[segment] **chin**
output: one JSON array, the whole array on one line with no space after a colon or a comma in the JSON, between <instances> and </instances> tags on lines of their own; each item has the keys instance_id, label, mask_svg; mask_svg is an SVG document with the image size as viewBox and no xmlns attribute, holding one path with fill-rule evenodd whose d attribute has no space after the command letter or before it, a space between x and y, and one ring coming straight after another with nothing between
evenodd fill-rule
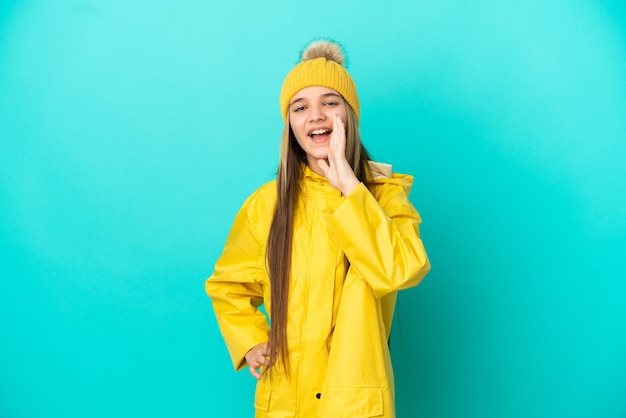
<instances>
[{"instance_id":1,"label":"chin","mask_svg":"<svg viewBox=\"0 0 626 418\"><path fill-rule=\"evenodd\" d=\"M328 149L319 149L312 152L310 153L314 158L319 159L327 159L329 154Z\"/></svg>"},{"instance_id":2,"label":"chin","mask_svg":"<svg viewBox=\"0 0 626 418\"><path fill-rule=\"evenodd\" d=\"M313 158L317 160L322 160L320 159L328 160L328 154L322 154L318 155L313 155Z\"/></svg>"}]
</instances>

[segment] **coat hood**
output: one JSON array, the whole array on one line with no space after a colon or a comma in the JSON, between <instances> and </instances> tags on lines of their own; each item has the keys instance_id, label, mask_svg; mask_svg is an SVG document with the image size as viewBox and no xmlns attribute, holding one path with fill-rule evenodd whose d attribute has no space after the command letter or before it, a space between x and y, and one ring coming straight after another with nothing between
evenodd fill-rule
<instances>
[{"instance_id":1,"label":"coat hood","mask_svg":"<svg viewBox=\"0 0 626 418\"><path fill-rule=\"evenodd\" d=\"M374 183L383 183L396 184L402 186L408 196L413 184L414 178L410 175L395 173L393 173L391 164L388 164L379 162L369 161L369 165L373 180Z\"/></svg>"}]
</instances>

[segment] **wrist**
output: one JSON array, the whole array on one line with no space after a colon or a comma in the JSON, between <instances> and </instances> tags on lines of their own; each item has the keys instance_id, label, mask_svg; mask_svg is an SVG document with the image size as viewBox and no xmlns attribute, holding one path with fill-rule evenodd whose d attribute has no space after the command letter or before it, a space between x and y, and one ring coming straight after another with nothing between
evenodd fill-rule
<instances>
[{"instance_id":1,"label":"wrist","mask_svg":"<svg viewBox=\"0 0 626 418\"><path fill-rule=\"evenodd\" d=\"M344 196L348 196L360 183L360 181L354 175L354 177L347 181L340 190Z\"/></svg>"}]
</instances>

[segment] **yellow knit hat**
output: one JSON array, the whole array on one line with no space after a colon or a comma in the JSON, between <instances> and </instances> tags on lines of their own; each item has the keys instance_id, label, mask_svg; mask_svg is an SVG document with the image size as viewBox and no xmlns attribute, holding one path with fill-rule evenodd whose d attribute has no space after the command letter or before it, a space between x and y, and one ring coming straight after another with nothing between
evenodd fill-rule
<instances>
[{"instance_id":1,"label":"yellow knit hat","mask_svg":"<svg viewBox=\"0 0 626 418\"><path fill-rule=\"evenodd\" d=\"M320 86L330 88L338 92L343 97L353 110L358 121L360 117L360 106L355 84L352 78L343 65L345 60L342 49L337 43L323 40L310 43L301 54L301 62L293 68L284 80L280 95L280 107L283 120L286 120L290 101L296 93L305 88L315 86Z\"/></svg>"}]
</instances>

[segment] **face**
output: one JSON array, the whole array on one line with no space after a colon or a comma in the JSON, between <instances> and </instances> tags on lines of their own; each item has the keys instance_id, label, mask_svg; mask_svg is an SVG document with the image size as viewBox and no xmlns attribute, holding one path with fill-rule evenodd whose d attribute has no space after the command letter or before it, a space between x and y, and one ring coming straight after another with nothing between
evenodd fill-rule
<instances>
[{"instance_id":1,"label":"face","mask_svg":"<svg viewBox=\"0 0 626 418\"><path fill-rule=\"evenodd\" d=\"M306 153L308 164L319 175L318 159L327 159L334 118L337 114L345 126L347 119L346 103L342 96L334 90L326 87L315 86L302 89L291 100L289 108L289 121L293 132L299 145Z\"/></svg>"}]
</instances>

